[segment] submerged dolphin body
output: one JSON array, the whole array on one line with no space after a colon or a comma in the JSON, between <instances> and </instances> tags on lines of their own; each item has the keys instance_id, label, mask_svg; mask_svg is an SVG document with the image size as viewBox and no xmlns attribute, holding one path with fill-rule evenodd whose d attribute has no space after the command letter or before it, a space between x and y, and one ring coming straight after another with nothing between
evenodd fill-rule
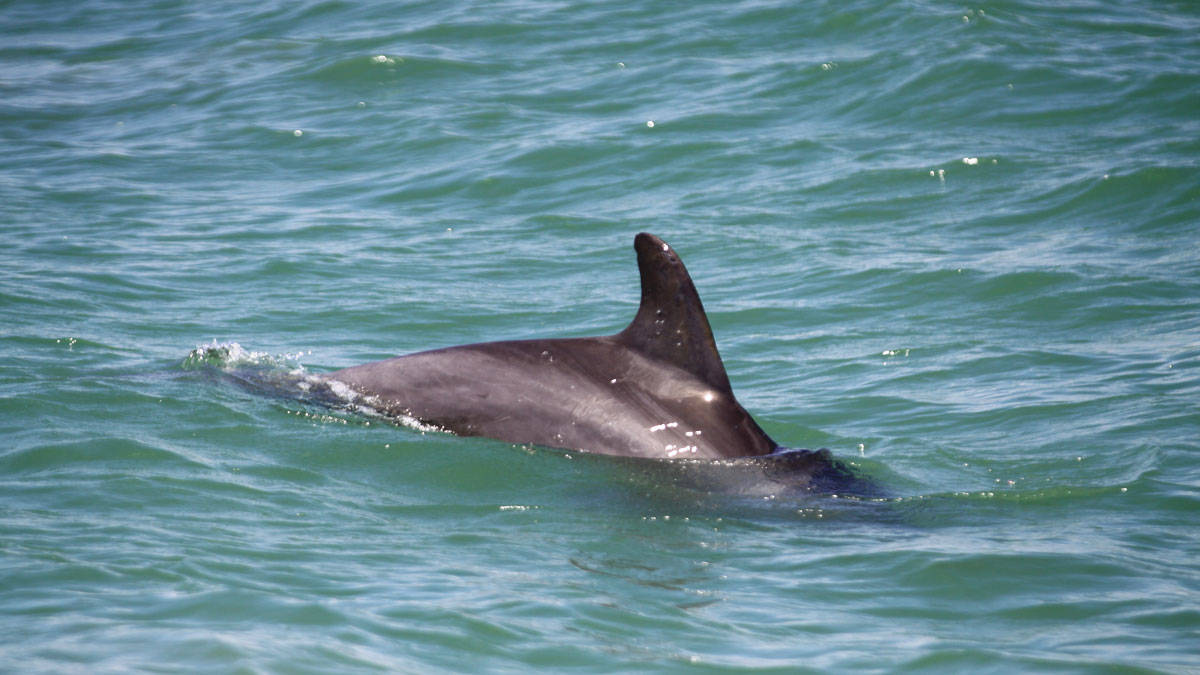
<instances>
[{"instance_id":1,"label":"submerged dolphin body","mask_svg":"<svg viewBox=\"0 0 1200 675\"><path fill-rule=\"evenodd\" d=\"M635 319L619 334L601 337L505 341L465 345L412 354L339 370L323 376L326 380L342 383L366 398L372 407L388 415L406 417L464 436L484 436L504 441L632 457L718 459L769 455L779 447L735 399L696 288L677 253L656 236L642 232L634 238L643 292Z\"/></svg>"}]
</instances>

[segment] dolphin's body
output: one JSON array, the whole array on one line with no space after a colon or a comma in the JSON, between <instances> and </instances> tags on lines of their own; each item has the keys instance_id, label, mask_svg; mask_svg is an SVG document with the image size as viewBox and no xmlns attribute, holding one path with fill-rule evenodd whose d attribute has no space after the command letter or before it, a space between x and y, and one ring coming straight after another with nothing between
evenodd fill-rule
<instances>
[{"instance_id":1,"label":"dolphin's body","mask_svg":"<svg viewBox=\"0 0 1200 675\"><path fill-rule=\"evenodd\" d=\"M481 436L512 442L632 457L717 459L768 455L778 448L734 396L697 291L681 259L663 240L644 232L634 238L643 289L639 311L627 328L613 336L490 342L428 351L343 369L322 377L348 386L385 414L406 417L464 436Z\"/></svg>"}]
</instances>

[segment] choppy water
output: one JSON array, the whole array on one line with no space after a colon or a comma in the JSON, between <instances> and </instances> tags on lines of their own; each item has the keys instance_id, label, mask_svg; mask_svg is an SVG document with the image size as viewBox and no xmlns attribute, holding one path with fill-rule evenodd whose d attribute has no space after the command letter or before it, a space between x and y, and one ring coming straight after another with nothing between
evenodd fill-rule
<instances>
[{"instance_id":1,"label":"choppy water","mask_svg":"<svg viewBox=\"0 0 1200 675\"><path fill-rule=\"evenodd\" d=\"M868 671L1198 672L1200 665L1200 5L1162 2L828 3L406 3L79 3L18 1L0 3L0 669L7 672ZM706 492L633 462L409 430L241 387L226 371L322 371L415 350L473 341L614 333L632 317L638 295L632 236L647 229L677 247L696 279L739 399L780 443L829 449L888 489L887 501ZM242 356L202 365L188 354L215 341Z\"/></svg>"}]
</instances>

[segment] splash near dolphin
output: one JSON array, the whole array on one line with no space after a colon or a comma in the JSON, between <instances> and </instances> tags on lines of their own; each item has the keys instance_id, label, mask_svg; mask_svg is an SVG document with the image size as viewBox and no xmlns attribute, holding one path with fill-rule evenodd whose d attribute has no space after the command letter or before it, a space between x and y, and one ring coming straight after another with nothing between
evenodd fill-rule
<instances>
[{"instance_id":1,"label":"splash near dolphin","mask_svg":"<svg viewBox=\"0 0 1200 675\"><path fill-rule=\"evenodd\" d=\"M540 339L479 343L421 352L343 369L320 377L347 386L385 415L407 418L460 435L488 437L512 443L531 444L628 457L717 459L766 456L780 449L735 398L698 293L680 257L666 242L648 232L634 237L642 289L639 310L629 326L615 335L589 338Z\"/></svg>"}]
</instances>

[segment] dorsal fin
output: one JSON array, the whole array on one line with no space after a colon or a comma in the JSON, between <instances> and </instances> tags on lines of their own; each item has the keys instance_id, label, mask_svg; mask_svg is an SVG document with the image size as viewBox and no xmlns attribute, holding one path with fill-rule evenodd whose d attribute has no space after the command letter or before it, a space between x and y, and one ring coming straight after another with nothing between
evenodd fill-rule
<instances>
[{"instance_id":1,"label":"dorsal fin","mask_svg":"<svg viewBox=\"0 0 1200 675\"><path fill-rule=\"evenodd\" d=\"M641 279L642 295L638 313L628 327L614 337L618 341L655 359L667 362L694 375L721 392L731 391L730 383L717 349L711 329L697 291L683 263L673 249L656 236L641 232L635 238L634 247L637 254Z\"/></svg>"}]
</instances>

